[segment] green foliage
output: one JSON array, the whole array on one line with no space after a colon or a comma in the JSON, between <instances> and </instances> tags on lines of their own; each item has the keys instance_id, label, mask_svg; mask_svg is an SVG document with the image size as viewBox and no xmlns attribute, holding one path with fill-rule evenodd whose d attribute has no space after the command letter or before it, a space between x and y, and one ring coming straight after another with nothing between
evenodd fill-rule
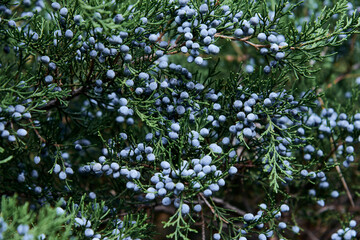
<instances>
[{"instance_id":1,"label":"green foliage","mask_svg":"<svg viewBox=\"0 0 360 240\"><path fill-rule=\"evenodd\" d=\"M43 207L37 211L30 210L29 203L27 202L23 204L19 203L17 199L19 197L15 195L11 197L3 196L1 200L1 212L0 217L7 225L7 230L2 233L3 239L23 239L21 235L17 232L17 228L20 224L24 224L30 226L29 235L38 236L42 234L46 233L46 239L69 239L71 232L71 226L65 223L73 217L72 213L68 215L63 214L63 215L57 213L55 209L49 205ZM59 204L56 206L60 206Z\"/></svg>"},{"instance_id":2,"label":"green foliage","mask_svg":"<svg viewBox=\"0 0 360 240\"><path fill-rule=\"evenodd\" d=\"M47 239L157 239L160 235L172 239L211 239L216 232L224 239L258 238L261 234L287 239L305 239L308 225L322 239L330 239L330 234L321 232L324 227L330 232L337 227L356 235L356 227L349 224L351 219L359 220L359 212L352 205L359 203L358 170L360 131L359 100L360 70L360 44L358 37L360 26L359 1L293 1L163 0L129 1L78 0L60 1L58 7L54 1L0 1L0 108L0 166L1 222L7 223L7 229L0 233L0 239L25 239L26 234L35 238L44 233ZM20 235L16 229L21 223L29 226L29 233ZM300 233L293 230L293 226L304 226ZM201 211L195 211L195 204L202 205ZM183 213L183 206L190 207L189 213ZM285 203L292 210L280 210ZM346 210L332 215L338 207ZM161 202L169 197L169 205ZM324 203L331 205L327 208L320 208ZM278 224L287 222L283 230ZM318 211L316 219L309 216ZM165 186L172 181L174 186Z\"/></svg>"}]
</instances>

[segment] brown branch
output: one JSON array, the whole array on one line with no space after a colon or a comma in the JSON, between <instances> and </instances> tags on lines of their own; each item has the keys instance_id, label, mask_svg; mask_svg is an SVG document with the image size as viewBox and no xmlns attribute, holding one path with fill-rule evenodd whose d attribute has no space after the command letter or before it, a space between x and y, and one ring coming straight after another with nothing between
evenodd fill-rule
<instances>
[{"instance_id":1,"label":"brown branch","mask_svg":"<svg viewBox=\"0 0 360 240\"><path fill-rule=\"evenodd\" d=\"M157 41L158 42L160 42L167 31L167 27L172 23L172 20L169 20L167 23L165 29L164 27L164 31L161 32Z\"/></svg>"},{"instance_id":2,"label":"brown branch","mask_svg":"<svg viewBox=\"0 0 360 240\"><path fill-rule=\"evenodd\" d=\"M336 207L332 205L333 206L327 206L320 208L317 212L317 214L319 214L323 213L327 211L336 210Z\"/></svg>"},{"instance_id":3,"label":"brown branch","mask_svg":"<svg viewBox=\"0 0 360 240\"><path fill-rule=\"evenodd\" d=\"M205 227L205 221L203 211L203 209L201 209L201 216L202 222L201 220L202 232L202 240L206 240ZM198 194L198 200L199 204L201 202L200 197Z\"/></svg>"},{"instance_id":4,"label":"brown branch","mask_svg":"<svg viewBox=\"0 0 360 240\"><path fill-rule=\"evenodd\" d=\"M154 207L154 211L157 212L163 212L170 215L174 215L175 212L174 209L167 206L162 205L158 205Z\"/></svg>"},{"instance_id":5,"label":"brown branch","mask_svg":"<svg viewBox=\"0 0 360 240\"><path fill-rule=\"evenodd\" d=\"M36 128L32 120L30 118L29 120L30 122L33 128L33 129L40 140L42 142L46 143L46 141L40 134Z\"/></svg>"},{"instance_id":6,"label":"brown branch","mask_svg":"<svg viewBox=\"0 0 360 240\"><path fill-rule=\"evenodd\" d=\"M64 98L65 102L66 101L70 100L77 96L81 94L85 91L86 87L84 86L82 86L78 88L74 90L74 88L71 92L70 95ZM49 101L46 105L42 106L41 106L37 109L44 110L48 110L60 104L60 102L58 99L54 99L54 100ZM93 72L94 66L94 60L92 59L90 63L90 69L87 75L86 79L85 84L89 83L91 76Z\"/></svg>"},{"instance_id":7,"label":"brown branch","mask_svg":"<svg viewBox=\"0 0 360 240\"><path fill-rule=\"evenodd\" d=\"M231 44L237 54L237 55L242 56L240 55L244 55L241 50L238 44L235 43L237 42L232 41Z\"/></svg>"},{"instance_id":8,"label":"brown branch","mask_svg":"<svg viewBox=\"0 0 360 240\"><path fill-rule=\"evenodd\" d=\"M324 160L324 162L327 162L332 155L333 157L333 155L336 151L341 144L342 146L342 142L339 142L331 151L328 155Z\"/></svg>"},{"instance_id":9,"label":"brown branch","mask_svg":"<svg viewBox=\"0 0 360 240\"><path fill-rule=\"evenodd\" d=\"M316 237L311 231L305 230L305 232L309 237L309 239L314 240L318 240L320 239Z\"/></svg>"},{"instance_id":10,"label":"brown branch","mask_svg":"<svg viewBox=\"0 0 360 240\"><path fill-rule=\"evenodd\" d=\"M222 221L227 224L229 223L228 221L217 214L214 209L211 205L206 199L201 192L200 194L199 192L199 195L203 200L205 203L210 209L213 214Z\"/></svg>"},{"instance_id":11,"label":"brown branch","mask_svg":"<svg viewBox=\"0 0 360 240\"><path fill-rule=\"evenodd\" d=\"M360 68L360 64L358 64L354 65L351 69L350 67L344 74L342 74L335 79L333 83L329 83L326 88L328 89L329 88L343 80L347 78L349 78L359 76L358 74L352 74L349 72L354 71L355 71L359 69Z\"/></svg>"},{"instance_id":12,"label":"brown branch","mask_svg":"<svg viewBox=\"0 0 360 240\"><path fill-rule=\"evenodd\" d=\"M94 61L92 58L90 64L90 69L88 74L86 78L86 82L89 82L91 76L94 68Z\"/></svg>"},{"instance_id":13,"label":"brown branch","mask_svg":"<svg viewBox=\"0 0 360 240\"><path fill-rule=\"evenodd\" d=\"M327 161L331 156L332 156L336 165L335 167L337 171L342 183L350 202L352 207L354 208L355 205L352 198L351 194L344 177L343 176L340 168L337 162L336 154L335 153L338 148L342 143L341 142L339 143L333 147L330 153L326 158ZM359 67L360 67L360 65L358 64L359 66L354 66L353 68L349 68L347 71L347 73L341 75L335 79L334 83L329 83L327 86L328 89L342 80L346 78L346 77L352 69ZM324 108L324 103L320 97L319 98L322 108ZM331 136L330 141L331 145L334 145L334 141L332 137ZM319 89L318 93L322 91L322 89Z\"/></svg>"},{"instance_id":14,"label":"brown branch","mask_svg":"<svg viewBox=\"0 0 360 240\"><path fill-rule=\"evenodd\" d=\"M337 162L337 160L336 155L334 150L333 152L333 156L334 162L336 165L335 167L337 171L342 183L348 197L352 207L355 207L355 205L351 194L345 179ZM330 141L332 145L333 143L333 138L330 138Z\"/></svg>"},{"instance_id":15,"label":"brown branch","mask_svg":"<svg viewBox=\"0 0 360 240\"><path fill-rule=\"evenodd\" d=\"M250 56L246 54L247 55L233 55L217 56L213 57L213 58L215 61L220 58L221 59L222 59L228 62L234 62L234 61L238 62L242 62L248 59L249 57Z\"/></svg>"},{"instance_id":16,"label":"brown branch","mask_svg":"<svg viewBox=\"0 0 360 240\"><path fill-rule=\"evenodd\" d=\"M32 120L30 118L29 121L31 124L33 128L33 129L40 140L41 142L46 143L48 142L46 141L45 138L42 137L36 128ZM53 144L53 146L57 147L61 147L64 145L60 144L55 144L57 143Z\"/></svg>"},{"instance_id":17,"label":"brown branch","mask_svg":"<svg viewBox=\"0 0 360 240\"><path fill-rule=\"evenodd\" d=\"M243 216L244 214L245 216L246 212L234 206L227 202L223 199L218 198L214 197L212 198L215 203L220 204L224 206L224 208L232 210L238 214Z\"/></svg>"},{"instance_id":18,"label":"brown branch","mask_svg":"<svg viewBox=\"0 0 360 240\"><path fill-rule=\"evenodd\" d=\"M338 173L342 183L344 187L350 202L352 207L355 207L355 205L351 195L350 191L344 178L341 171L340 167L337 165L336 165L336 169ZM334 156L334 160L336 164L336 160L336 159Z\"/></svg>"},{"instance_id":19,"label":"brown branch","mask_svg":"<svg viewBox=\"0 0 360 240\"><path fill-rule=\"evenodd\" d=\"M66 97L62 100L68 101L77 96L81 94L85 91L85 87L83 86L79 88L72 91L69 96ZM57 99L56 99L49 101L46 105L42 106L41 106L37 109L44 110L48 110L54 107L59 105L60 103L61 102Z\"/></svg>"},{"instance_id":20,"label":"brown branch","mask_svg":"<svg viewBox=\"0 0 360 240\"><path fill-rule=\"evenodd\" d=\"M250 36L242 38L238 38L229 36L222 35L218 33L217 33L213 36L216 37L224 39L228 39L234 41L240 41L248 44L254 47L258 50L261 48L270 48L271 45L265 45L259 44L255 44L249 41L248 40L252 37Z\"/></svg>"}]
</instances>

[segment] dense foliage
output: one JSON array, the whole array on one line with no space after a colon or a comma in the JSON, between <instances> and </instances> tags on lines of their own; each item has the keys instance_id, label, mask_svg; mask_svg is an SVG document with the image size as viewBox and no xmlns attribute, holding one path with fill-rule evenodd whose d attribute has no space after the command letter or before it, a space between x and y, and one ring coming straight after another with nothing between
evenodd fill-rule
<instances>
[{"instance_id":1,"label":"dense foliage","mask_svg":"<svg viewBox=\"0 0 360 240\"><path fill-rule=\"evenodd\" d=\"M360 86L360 42L357 35L360 29L359 1L308 0L304 1L244 0L143 0L134 1L66 0L57 2L48 0L0 0L0 171L0 192L2 196L0 218L0 239L220 239L357 239L360 196L359 160L360 124L359 98Z\"/></svg>"}]
</instances>

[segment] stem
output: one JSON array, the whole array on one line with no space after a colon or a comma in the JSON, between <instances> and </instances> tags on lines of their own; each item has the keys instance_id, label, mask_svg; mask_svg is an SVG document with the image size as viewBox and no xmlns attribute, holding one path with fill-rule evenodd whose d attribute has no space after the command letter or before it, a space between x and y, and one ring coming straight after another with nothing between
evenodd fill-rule
<instances>
[{"instance_id":1,"label":"stem","mask_svg":"<svg viewBox=\"0 0 360 240\"><path fill-rule=\"evenodd\" d=\"M239 38L233 37L222 35L218 33L217 33L213 36L216 37L224 39L228 39L234 41L239 41L244 42L254 47L258 50L261 48L270 48L270 45L255 44L249 41L248 41L252 36L245 37L243 38Z\"/></svg>"},{"instance_id":2,"label":"stem","mask_svg":"<svg viewBox=\"0 0 360 240\"><path fill-rule=\"evenodd\" d=\"M210 209L213 214L222 221L227 224L229 223L229 222L217 214L214 209L211 205L206 199L201 192L200 194L199 192L199 195Z\"/></svg>"},{"instance_id":3,"label":"stem","mask_svg":"<svg viewBox=\"0 0 360 240\"><path fill-rule=\"evenodd\" d=\"M59 105L60 101L59 103L58 99L54 99L54 100L49 101L46 105L42 106L39 107L40 110L48 110L54 107ZM64 99L65 100L70 100L75 97L81 94L85 91L85 87L81 87L71 92L69 96Z\"/></svg>"},{"instance_id":4,"label":"stem","mask_svg":"<svg viewBox=\"0 0 360 240\"><path fill-rule=\"evenodd\" d=\"M334 150L333 152L333 158L336 165L336 167L335 167L337 171L342 183L348 197L352 207L354 208L355 206L353 199L347 184L345 179L337 162L337 160L336 155ZM334 138L330 138L332 144L334 142L333 139Z\"/></svg>"},{"instance_id":5,"label":"stem","mask_svg":"<svg viewBox=\"0 0 360 240\"><path fill-rule=\"evenodd\" d=\"M201 216L202 222L201 220L202 232L202 240L206 240L205 227L205 222L204 218L203 209L201 211ZM200 202L200 197L198 194L198 200L200 204L201 200Z\"/></svg>"}]
</instances>

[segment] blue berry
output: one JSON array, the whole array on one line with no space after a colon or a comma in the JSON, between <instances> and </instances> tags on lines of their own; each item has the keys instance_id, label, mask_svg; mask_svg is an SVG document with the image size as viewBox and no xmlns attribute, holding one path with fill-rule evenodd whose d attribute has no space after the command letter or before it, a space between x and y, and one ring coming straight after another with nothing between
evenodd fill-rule
<instances>
[{"instance_id":1,"label":"blue berry","mask_svg":"<svg viewBox=\"0 0 360 240\"><path fill-rule=\"evenodd\" d=\"M242 29L236 29L234 32L234 36L238 38L242 37L244 34Z\"/></svg>"},{"instance_id":2,"label":"blue berry","mask_svg":"<svg viewBox=\"0 0 360 240\"><path fill-rule=\"evenodd\" d=\"M257 37L260 42L262 42L266 41L267 37L265 33L259 33Z\"/></svg>"},{"instance_id":3,"label":"blue berry","mask_svg":"<svg viewBox=\"0 0 360 240\"><path fill-rule=\"evenodd\" d=\"M268 66L263 67L265 68L263 69L264 73L269 74L271 71L271 67L267 65Z\"/></svg>"},{"instance_id":4,"label":"blue berry","mask_svg":"<svg viewBox=\"0 0 360 240\"><path fill-rule=\"evenodd\" d=\"M68 9L64 7L65 8L61 8L60 11L60 15L64 17L66 17L66 16L68 13Z\"/></svg>"},{"instance_id":5,"label":"blue berry","mask_svg":"<svg viewBox=\"0 0 360 240\"><path fill-rule=\"evenodd\" d=\"M57 215L59 216L64 214L65 212L65 210L60 207L57 207L56 210Z\"/></svg>"},{"instance_id":6,"label":"blue berry","mask_svg":"<svg viewBox=\"0 0 360 240\"><path fill-rule=\"evenodd\" d=\"M208 12L209 9L207 4L203 4L201 5L200 5L199 9L200 13L204 14L204 13Z\"/></svg>"},{"instance_id":7,"label":"blue berry","mask_svg":"<svg viewBox=\"0 0 360 240\"><path fill-rule=\"evenodd\" d=\"M112 70L108 70L106 74L107 78L112 79L115 77L115 72Z\"/></svg>"},{"instance_id":8,"label":"blue berry","mask_svg":"<svg viewBox=\"0 0 360 240\"><path fill-rule=\"evenodd\" d=\"M253 134L251 129L249 128L244 128L243 133L243 135L247 138L252 138L252 136Z\"/></svg>"},{"instance_id":9,"label":"blue berry","mask_svg":"<svg viewBox=\"0 0 360 240\"><path fill-rule=\"evenodd\" d=\"M53 77L51 75L47 75L45 78L45 82L48 83L52 83L53 81Z\"/></svg>"},{"instance_id":10,"label":"blue berry","mask_svg":"<svg viewBox=\"0 0 360 240\"><path fill-rule=\"evenodd\" d=\"M8 22L8 26L12 28L16 27L16 22L13 20L9 20Z\"/></svg>"},{"instance_id":11,"label":"blue berry","mask_svg":"<svg viewBox=\"0 0 360 240\"><path fill-rule=\"evenodd\" d=\"M39 164L41 160L39 156L35 156L34 158L34 162L35 164Z\"/></svg>"},{"instance_id":12,"label":"blue berry","mask_svg":"<svg viewBox=\"0 0 360 240\"><path fill-rule=\"evenodd\" d=\"M196 60L194 60L197 65L202 65L203 63L203 58L199 56L194 59Z\"/></svg>"},{"instance_id":13,"label":"blue berry","mask_svg":"<svg viewBox=\"0 0 360 240\"><path fill-rule=\"evenodd\" d=\"M65 172L61 171L59 174L59 178L62 180L65 180L67 178L67 174Z\"/></svg>"},{"instance_id":14,"label":"blue berry","mask_svg":"<svg viewBox=\"0 0 360 240\"><path fill-rule=\"evenodd\" d=\"M195 212L199 212L203 209L202 208L200 204L196 204L193 209L194 209Z\"/></svg>"},{"instance_id":15,"label":"blue berry","mask_svg":"<svg viewBox=\"0 0 360 240\"><path fill-rule=\"evenodd\" d=\"M229 174L232 175L236 174L238 170L237 169L236 167L232 166L231 166L229 170Z\"/></svg>"},{"instance_id":16,"label":"blue berry","mask_svg":"<svg viewBox=\"0 0 360 240\"><path fill-rule=\"evenodd\" d=\"M185 186L184 185L184 184L179 182L179 183L176 184L175 187L178 191L183 191Z\"/></svg>"},{"instance_id":17,"label":"blue berry","mask_svg":"<svg viewBox=\"0 0 360 240\"><path fill-rule=\"evenodd\" d=\"M56 11L60 9L61 7L59 3L55 2L54 1L51 5L52 8Z\"/></svg>"},{"instance_id":18,"label":"blue berry","mask_svg":"<svg viewBox=\"0 0 360 240\"><path fill-rule=\"evenodd\" d=\"M221 239L221 235L218 233L216 233L213 235L213 239L216 240L220 240Z\"/></svg>"},{"instance_id":19,"label":"blue berry","mask_svg":"<svg viewBox=\"0 0 360 240\"><path fill-rule=\"evenodd\" d=\"M282 222L281 221L278 225L279 228L281 229L285 229L287 227L286 223Z\"/></svg>"},{"instance_id":20,"label":"blue berry","mask_svg":"<svg viewBox=\"0 0 360 240\"><path fill-rule=\"evenodd\" d=\"M121 15L123 14L118 14L114 17L113 21L117 24L121 23L124 19L125 18Z\"/></svg>"},{"instance_id":21,"label":"blue berry","mask_svg":"<svg viewBox=\"0 0 360 240\"><path fill-rule=\"evenodd\" d=\"M218 54L220 50L219 47L215 46L217 45L210 44L208 47L209 53L214 54L214 55Z\"/></svg>"},{"instance_id":22,"label":"blue berry","mask_svg":"<svg viewBox=\"0 0 360 240\"><path fill-rule=\"evenodd\" d=\"M267 240L267 238L265 234L261 233L260 235L259 233L258 239L261 240Z\"/></svg>"},{"instance_id":23,"label":"blue berry","mask_svg":"<svg viewBox=\"0 0 360 240\"><path fill-rule=\"evenodd\" d=\"M74 22L78 24L83 20L81 15L75 15L74 18Z\"/></svg>"},{"instance_id":24,"label":"blue berry","mask_svg":"<svg viewBox=\"0 0 360 240\"><path fill-rule=\"evenodd\" d=\"M18 129L17 131L17 135L20 137L25 137L27 135L27 131L24 129Z\"/></svg>"},{"instance_id":25,"label":"blue berry","mask_svg":"<svg viewBox=\"0 0 360 240\"><path fill-rule=\"evenodd\" d=\"M322 207L326 206L325 205L325 201L322 199L321 199L317 201L317 204Z\"/></svg>"},{"instance_id":26,"label":"blue berry","mask_svg":"<svg viewBox=\"0 0 360 240\"><path fill-rule=\"evenodd\" d=\"M283 212L288 212L290 209L288 205L284 204L283 203L280 207L280 211Z\"/></svg>"},{"instance_id":27,"label":"blue berry","mask_svg":"<svg viewBox=\"0 0 360 240\"><path fill-rule=\"evenodd\" d=\"M285 57L285 53L283 52L277 52L275 56L276 60L280 60L284 58Z\"/></svg>"},{"instance_id":28,"label":"blue berry","mask_svg":"<svg viewBox=\"0 0 360 240\"><path fill-rule=\"evenodd\" d=\"M171 199L169 197L165 197L164 199L163 197L162 204L166 206L167 206L171 204Z\"/></svg>"},{"instance_id":29,"label":"blue berry","mask_svg":"<svg viewBox=\"0 0 360 240\"><path fill-rule=\"evenodd\" d=\"M252 213L248 213L243 216L245 217L243 217L246 222L249 222L254 220L254 215Z\"/></svg>"},{"instance_id":30,"label":"blue berry","mask_svg":"<svg viewBox=\"0 0 360 240\"><path fill-rule=\"evenodd\" d=\"M146 199L151 200L155 199L155 194L153 193L147 193L145 197Z\"/></svg>"},{"instance_id":31,"label":"blue berry","mask_svg":"<svg viewBox=\"0 0 360 240\"><path fill-rule=\"evenodd\" d=\"M47 56L42 56L40 59L42 63L48 64L50 62L50 58Z\"/></svg>"},{"instance_id":32,"label":"blue berry","mask_svg":"<svg viewBox=\"0 0 360 240\"><path fill-rule=\"evenodd\" d=\"M339 192L335 190L331 192L331 197L336 198L339 196Z\"/></svg>"},{"instance_id":33,"label":"blue berry","mask_svg":"<svg viewBox=\"0 0 360 240\"><path fill-rule=\"evenodd\" d=\"M357 224L358 223L354 220L351 220L349 223L349 227L352 228L354 228Z\"/></svg>"},{"instance_id":34,"label":"blue berry","mask_svg":"<svg viewBox=\"0 0 360 240\"><path fill-rule=\"evenodd\" d=\"M190 210L190 209L189 205L188 205L184 203L183 202L181 209L182 214L186 215L189 214Z\"/></svg>"},{"instance_id":35,"label":"blue berry","mask_svg":"<svg viewBox=\"0 0 360 240\"><path fill-rule=\"evenodd\" d=\"M294 233L299 233L300 229L298 226L294 226L293 225L292 230Z\"/></svg>"},{"instance_id":36,"label":"blue berry","mask_svg":"<svg viewBox=\"0 0 360 240\"><path fill-rule=\"evenodd\" d=\"M207 155L203 157L200 161L201 165L203 166L207 166L211 164L212 160L211 156Z\"/></svg>"},{"instance_id":37,"label":"blue berry","mask_svg":"<svg viewBox=\"0 0 360 240\"><path fill-rule=\"evenodd\" d=\"M261 48L260 51L261 56L262 55L266 55L268 53L268 49L266 48Z\"/></svg>"},{"instance_id":38,"label":"blue berry","mask_svg":"<svg viewBox=\"0 0 360 240\"><path fill-rule=\"evenodd\" d=\"M139 74L139 78L141 79L148 80L149 78L149 74L142 72Z\"/></svg>"},{"instance_id":39,"label":"blue berry","mask_svg":"<svg viewBox=\"0 0 360 240\"><path fill-rule=\"evenodd\" d=\"M89 194L89 198L93 200L96 199L96 194L94 192L90 192Z\"/></svg>"},{"instance_id":40,"label":"blue berry","mask_svg":"<svg viewBox=\"0 0 360 240\"><path fill-rule=\"evenodd\" d=\"M173 182L169 182L165 184L165 188L170 191L174 189L175 188L175 184Z\"/></svg>"},{"instance_id":41,"label":"blue berry","mask_svg":"<svg viewBox=\"0 0 360 240\"><path fill-rule=\"evenodd\" d=\"M154 34L152 34L149 36L149 40L152 42L156 42L158 40L158 36Z\"/></svg>"},{"instance_id":42,"label":"blue berry","mask_svg":"<svg viewBox=\"0 0 360 240\"><path fill-rule=\"evenodd\" d=\"M211 196L212 195L212 191L210 189L206 189L204 192L204 196L207 197Z\"/></svg>"},{"instance_id":43,"label":"blue berry","mask_svg":"<svg viewBox=\"0 0 360 240\"><path fill-rule=\"evenodd\" d=\"M200 131L200 135L203 137L207 137L209 134L209 130L205 128L202 128Z\"/></svg>"},{"instance_id":44,"label":"blue berry","mask_svg":"<svg viewBox=\"0 0 360 240\"><path fill-rule=\"evenodd\" d=\"M278 52L279 50L279 46L277 44L273 43L272 45L271 43L270 50L273 52Z\"/></svg>"},{"instance_id":45,"label":"blue berry","mask_svg":"<svg viewBox=\"0 0 360 240\"><path fill-rule=\"evenodd\" d=\"M247 65L245 69L247 73L253 73L254 71L254 67L251 65Z\"/></svg>"},{"instance_id":46,"label":"blue berry","mask_svg":"<svg viewBox=\"0 0 360 240\"><path fill-rule=\"evenodd\" d=\"M180 128L180 125L177 123L175 123L171 125L171 129L176 132L179 132Z\"/></svg>"},{"instance_id":47,"label":"blue berry","mask_svg":"<svg viewBox=\"0 0 360 240\"><path fill-rule=\"evenodd\" d=\"M66 30L65 35L66 38L73 38L73 32L70 30Z\"/></svg>"},{"instance_id":48,"label":"blue berry","mask_svg":"<svg viewBox=\"0 0 360 240\"><path fill-rule=\"evenodd\" d=\"M20 224L19 226L18 224L17 231L19 235L26 235L24 234L28 233L29 229L30 229L28 225L24 224Z\"/></svg>"},{"instance_id":49,"label":"blue berry","mask_svg":"<svg viewBox=\"0 0 360 240\"><path fill-rule=\"evenodd\" d=\"M90 228L87 228L84 233L86 237L92 237L94 235L94 231Z\"/></svg>"},{"instance_id":50,"label":"blue berry","mask_svg":"<svg viewBox=\"0 0 360 240\"><path fill-rule=\"evenodd\" d=\"M152 153L151 153L147 155L147 160L153 162L151 161L155 161L155 155Z\"/></svg>"}]
</instances>

